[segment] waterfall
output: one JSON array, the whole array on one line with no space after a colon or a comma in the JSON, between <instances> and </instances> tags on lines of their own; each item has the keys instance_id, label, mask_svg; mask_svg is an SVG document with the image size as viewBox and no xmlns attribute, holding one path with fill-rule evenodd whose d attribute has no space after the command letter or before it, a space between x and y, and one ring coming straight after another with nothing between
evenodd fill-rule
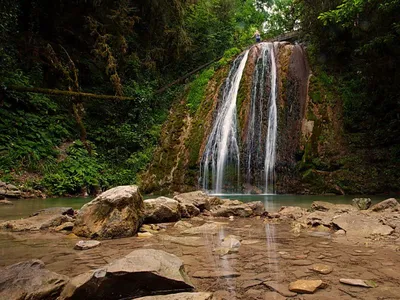
<instances>
[{"instance_id":1,"label":"waterfall","mask_svg":"<svg viewBox=\"0 0 400 300\"><path fill-rule=\"evenodd\" d=\"M277 125L277 74L276 61L274 49L274 44L269 43L267 45L269 49L270 58L271 62L271 88L269 100L268 127L266 144L265 161L265 193L274 193L275 168L276 156L276 149Z\"/></svg>"},{"instance_id":2,"label":"waterfall","mask_svg":"<svg viewBox=\"0 0 400 300\"><path fill-rule=\"evenodd\" d=\"M202 159L201 166L202 183L205 190L210 190L209 184L210 178L210 164L211 166L211 191L218 194L223 192L224 184L232 184L234 189L239 187L239 176L240 158L237 131L237 110L236 101L240 83L245 65L247 61L249 51L247 50L244 54L240 56L235 60L227 78L225 84L212 130L209 136ZM230 182L226 183L223 180L229 175Z\"/></svg>"}]
</instances>

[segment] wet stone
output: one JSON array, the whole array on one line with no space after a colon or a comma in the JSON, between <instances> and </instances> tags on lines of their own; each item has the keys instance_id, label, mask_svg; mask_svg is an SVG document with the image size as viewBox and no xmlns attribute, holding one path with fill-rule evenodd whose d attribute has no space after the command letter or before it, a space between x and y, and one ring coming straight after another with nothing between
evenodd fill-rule
<instances>
[{"instance_id":1,"label":"wet stone","mask_svg":"<svg viewBox=\"0 0 400 300\"><path fill-rule=\"evenodd\" d=\"M307 266L312 264L312 261L308 260L295 260L291 262L292 265L297 266Z\"/></svg>"},{"instance_id":2,"label":"wet stone","mask_svg":"<svg viewBox=\"0 0 400 300\"><path fill-rule=\"evenodd\" d=\"M260 280L248 280L250 281L245 281L242 285L241 287L244 289L245 289L255 286L262 284L262 281Z\"/></svg>"},{"instance_id":3,"label":"wet stone","mask_svg":"<svg viewBox=\"0 0 400 300\"><path fill-rule=\"evenodd\" d=\"M264 282L264 286L265 285L272 290L277 292L283 296L288 297L292 297L296 296L296 293L289 290L287 286L287 285L275 282Z\"/></svg>"},{"instance_id":4,"label":"wet stone","mask_svg":"<svg viewBox=\"0 0 400 300\"><path fill-rule=\"evenodd\" d=\"M339 280L341 284L342 283L348 285L364 287L370 288L371 286L368 285L364 280L360 279L343 279L343 278Z\"/></svg>"},{"instance_id":5,"label":"wet stone","mask_svg":"<svg viewBox=\"0 0 400 300\"><path fill-rule=\"evenodd\" d=\"M82 241L78 241L75 246L74 249L79 250L86 250L94 248L100 246L101 243L98 241L93 240L87 241L80 240Z\"/></svg>"},{"instance_id":6,"label":"wet stone","mask_svg":"<svg viewBox=\"0 0 400 300\"><path fill-rule=\"evenodd\" d=\"M326 275L327 274L331 273L333 271L333 267L328 265L322 264L316 264L312 265L311 269L316 272L322 274Z\"/></svg>"},{"instance_id":7,"label":"wet stone","mask_svg":"<svg viewBox=\"0 0 400 300\"><path fill-rule=\"evenodd\" d=\"M298 293L312 294L313 293L319 288L323 286L323 284L322 280L297 280L297 281L290 283L289 288L290 291Z\"/></svg>"}]
</instances>

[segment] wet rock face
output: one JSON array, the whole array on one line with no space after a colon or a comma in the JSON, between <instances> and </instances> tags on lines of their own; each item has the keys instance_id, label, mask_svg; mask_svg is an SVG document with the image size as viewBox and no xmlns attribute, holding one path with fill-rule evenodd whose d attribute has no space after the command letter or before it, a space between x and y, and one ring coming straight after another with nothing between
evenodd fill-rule
<instances>
[{"instance_id":1,"label":"wet rock face","mask_svg":"<svg viewBox=\"0 0 400 300\"><path fill-rule=\"evenodd\" d=\"M371 206L372 202L370 198L356 198L352 200L352 202L353 206L357 207L360 210L366 210Z\"/></svg>"},{"instance_id":2,"label":"wet rock face","mask_svg":"<svg viewBox=\"0 0 400 300\"><path fill-rule=\"evenodd\" d=\"M394 198L390 198L388 199L383 201L372 206L370 209L371 210L375 212L377 212L385 210L391 208L399 207L399 202Z\"/></svg>"},{"instance_id":3,"label":"wet rock face","mask_svg":"<svg viewBox=\"0 0 400 300\"><path fill-rule=\"evenodd\" d=\"M25 299L40 300L57 299L62 289L68 281L68 277L46 270L43 262L39 260L31 260L24 262L18 263L4 268L0 270L0 299L15 300Z\"/></svg>"},{"instance_id":4,"label":"wet rock face","mask_svg":"<svg viewBox=\"0 0 400 300\"><path fill-rule=\"evenodd\" d=\"M23 219L6 221L0 224L0 228L16 232L23 231L36 231L40 230L47 229L59 226L64 223L73 221L73 217L74 211L72 208L64 207L58 207L54 208L46 209L34 213L31 217Z\"/></svg>"},{"instance_id":5,"label":"wet rock face","mask_svg":"<svg viewBox=\"0 0 400 300\"><path fill-rule=\"evenodd\" d=\"M144 249L140 249L132 252L123 258L115 261L97 270L83 274L71 279L61 294L60 299L75 299L79 300L84 299L117 299L134 298L151 295L160 295L168 293L181 292L191 292L194 287L190 282L184 270L182 261L176 256L160 250Z\"/></svg>"},{"instance_id":6,"label":"wet rock face","mask_svg":"<svg viewBox=\"0 0 400 300\"><path fill-rule=\"evenodd\" d=\"M15 186L11 184L8 184L4 182L0 181L0 199L7 198L18 198L22 197L23 193Z\"/></svg>"},{"instance_id":7,"label":"wet rock face","mask_svg":"<svg viewBox=\"0 0 400 300\"><path fill-rule=\"evenodd\" d=\"M181 217L181 213L182 209L180 203L173 199L165 197L160 197L155 199L150 199L144 200L144 210L145 208L144 217L144 223L148 224L153 223L173 222L178 221Z\"/></svg>"},{"instance_id":8,"label":"wet rock face","mask_svg":"<svg viewBox=\"0 0 400 300\"><path fill-rule=\"evenodd\" d=\"M73 233L79 236L102 239L108 239L132 236L137 232L143 220L144 214L144 209L143 200L137 186L119 186L103 193L93 200L83 206L77 215L75 225L73 229Z\"/></svg>"}]
</instances>

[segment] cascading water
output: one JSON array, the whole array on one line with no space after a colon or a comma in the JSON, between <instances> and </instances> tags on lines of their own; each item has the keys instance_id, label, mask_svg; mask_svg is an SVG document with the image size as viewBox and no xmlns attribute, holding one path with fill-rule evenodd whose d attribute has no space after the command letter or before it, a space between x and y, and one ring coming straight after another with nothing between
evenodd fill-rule
<instances>
[{"instance_id":1,"label":"cascading water","mask_svg":"<svg viewBox=\"0 0 400 300\"><path fill-rule=\"evenodd\" d=\"M244 169L243 171L246 175L245 193L258 192L264 192L269 193L274 192L273 186L274 180L274 170L276 143L277 120L276 119L277 113L276 108L277 74L274 49L274 44L270 43L262 43L256 46L259 50L259 54L256 60L252 80L249 116L245 132L245 143L243 153Z\"/></svg>"},{"instance_id":2,"label":"cascading water","mask_svg":"<svg viewBox=\"0 0 400 300\"><path fill-rule=\"evenodd\" d=\"M247 61L249 51L247 50L244 55L240 56L235 60L226 80L225 85L215 121L204 152L201 165L202 183L205 190L210 190L209 181L210 183L210 166L211 168L211 191L218 194L223 192L223 184L230 184L228 183L223 183L228 174L231 180L237 181L229 183L233 186L239 187L239 175L240 159L237 132L237 110L236 101L240 83L245 65Z\"/></svg>"},{"instance_id":3,"label":"cascading water","mask_svg":"<svg viewBox=\"0 0 400 300\"><path fill-rule=\"evenodd\" d=\"M276 156L276 149L277 125L277 72L275 54L274 49L274 45L269 43L268 45L271 62L271 88L269 100L268 128L267 138L266 142L265 167L265 193L274 193L275 168Z\"/></svg>"}]
</instances>

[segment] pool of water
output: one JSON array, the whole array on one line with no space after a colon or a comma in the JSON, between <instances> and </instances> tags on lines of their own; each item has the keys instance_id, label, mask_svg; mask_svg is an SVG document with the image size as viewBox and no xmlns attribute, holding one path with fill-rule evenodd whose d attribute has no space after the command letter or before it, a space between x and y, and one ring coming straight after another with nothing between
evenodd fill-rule
<instances>
[{"instance_id":1,"label":"pool of water","mask_svg":"<svg viewBox=\"0 0 400 300\"><path fill-rule=\"evenodd\" d=\"M371 198L373 204L377 203L390 197L387 196L365 196L367 195L360 196L348 195L344 196L330 195L218 195L219 197L229 199L236 199L244 202L259 201L263 202L265 207L267 211L274 212L279 210L283 206L297 206L305 208L310 208L312 202L317 201L323 201L332 203L337 204L351 204L353 198Z\"/></svg>"},{"instance_id":2,"label":"pool of water","mask_svg":"<svg viewBox=\"0 0 400 300\"><path fill-rule=\"evenodd\" d=\"M17 219L27 217L39 210L47 208L56 207L71 207L75 209L81 208L85 203L89 202L93 198L79 198L59 198L37 199L21 199L12 201L14 205L0 205L0 220L4 220Z\"/></svg>"},{"instance_id":3,"label":"pool of water","mask_svg":"<svg viewBox=\"0 0 400 300\"><path fill-rule=\"evenodd\" d=\"M271 212L278 211L281 206L298 206L306 208L309 208L313 201L325 201L337 204L351 204L351 200L357 196L327 196L321 195L317 196L313 195L219 195L220 198L235 199L245 202L258 201L263 202L267 210ZM75 209L81 208L86 203L93 199L91 198L50 198L46 199L22 199L13 201L14 205L4 205L0 206L0 220L7 220L27 217L33 213L39 210L52 207L71 207ZM362 197L367 197L372 199L373 204L388 198L388 196L359 196ZM149 196L144 196L144 198L152 198Z\"/></svg>"}]
</instances>

